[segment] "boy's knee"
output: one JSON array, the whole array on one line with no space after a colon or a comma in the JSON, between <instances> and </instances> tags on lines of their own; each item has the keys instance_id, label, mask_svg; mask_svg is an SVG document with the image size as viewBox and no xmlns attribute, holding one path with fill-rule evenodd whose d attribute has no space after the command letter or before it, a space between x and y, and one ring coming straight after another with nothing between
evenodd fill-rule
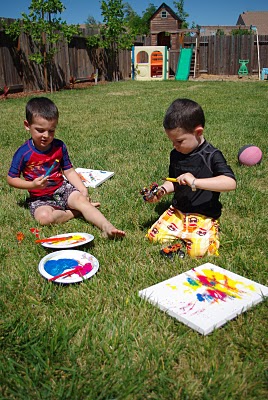
<instances>
[{"instance_id":1,"label":"boy's knee","mask_svg":"<svg viewBox=\"0 0 268 400\"><path fill-rule=\"evenodd\" d=\"M48 210L39 210L37 209L34 215L34 217L41 225L46 226L44 225L49 225L53 223L53 220L52 213L47 211Z\"/></svg>"},{"instance_id":2,"label":"boy's knee","mask_svg":"<svg viewBox=\"0 0 268 400\"><path fill-rule=\"evenodd\" d=\"M86 208L91 206L91 203L90 203L88 198L82 195L80 192L76 191L70 195L70 196L68 200L68 207L70 207L72 209L82 212L86 206Z\"/></svg>"}]
</instances>

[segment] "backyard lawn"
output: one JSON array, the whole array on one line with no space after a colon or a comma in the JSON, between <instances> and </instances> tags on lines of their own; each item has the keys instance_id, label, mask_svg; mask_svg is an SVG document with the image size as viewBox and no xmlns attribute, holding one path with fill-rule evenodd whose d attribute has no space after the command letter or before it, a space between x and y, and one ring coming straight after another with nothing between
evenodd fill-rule
<instances>
[{"instance_id":1,"label":"backyard lawn","mask_svg":"<svg viewBox=\"0 0 268 400\"><path fill-rule=\"evenodd\" d=\"M27 97L0 101L1 124L0 129L1 141L0 152L1 174L0 209L1 341L0 370L0 399L142 400L146 399L219 400L263 400L268 397L267 384L267 299L207 336L203 336L140 298L138 291L205 263L210 262L264 285L268 285L267 270L267 128L268 82L192 82L165 81L159 82L127 81L47 94L59 106L60 118L56 136L66 143L74 167L79 167L115 171L114 176L95 189L90 189L92 199L101 202L101 211L118 228L126 231L126 239L114 241L103 239L100 231L79 218L57 226L41 227L31 217L24 203L28 192L8 187L6 177L14 151L28 138L23 126ZM215 146L220 148L237 177L237 191L222 194L221 243L219 256L200 259L176 258L173 263L159 254L162 245L150 243L144 238L148 228L168 206L172 197L166 197L158 204L146 204L139 193L141 188L155 181L161 184L161 178L168 175L169 154L173 146L163 131L162 123L165 112L172 101L178 97L189 98L201 104L206 116L205 138ZM38 273L38 263L50 251L36 243L31 228L39 228L41 237L73 232L88 232L96 237L91 244L76 249L88 251L98 259L100 267L96 275L80 284L62 286L46 280ZM238 149L246 144L254 144L262 149L264 157L260 165L252 167L240 166L237 161ZM17 242L17 232L22 232L25 236L21 243Z\"/></svg>"}]
</instances>

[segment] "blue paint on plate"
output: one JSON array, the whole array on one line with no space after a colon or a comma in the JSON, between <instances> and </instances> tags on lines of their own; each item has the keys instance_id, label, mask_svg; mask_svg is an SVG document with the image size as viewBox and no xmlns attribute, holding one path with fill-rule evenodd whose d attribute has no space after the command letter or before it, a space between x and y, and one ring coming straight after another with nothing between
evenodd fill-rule
<instances>
[{"instance_id":1,"label":"blue paint on plate","mask_svg":"<svg viewBox=\"0 0 268 400\"><path fill-rule=\"evenodd\" d=\"M65 270L70 269L75 267L79 264L77 260L64 258L63 259L53 260L48 260L44 265L44 270L49 274L53 276L59 275L60 274L64 272Z\"/></svg>"}]
</instances>

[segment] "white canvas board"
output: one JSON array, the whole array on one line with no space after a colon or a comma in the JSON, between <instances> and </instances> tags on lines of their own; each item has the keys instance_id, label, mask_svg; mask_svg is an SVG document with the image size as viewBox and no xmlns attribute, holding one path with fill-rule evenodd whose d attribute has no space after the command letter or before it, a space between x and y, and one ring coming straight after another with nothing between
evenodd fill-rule
<instances>
[{"instance_id":1,"label":"white canvas board","mask_svg":"<svg viewBox=\"0 0 268 400\"><path fill-rule=\"evenodd\" d=\"M207 335L227 322L263 300L265 296L268 296L268 287L255 282L210 263L206 263L193 269L147 288L139 291L139 296L147 300L183 323L202 334Z\"/></svg>"},{"instance_id":2,"label":"white canvas board","mask_svg":"<svg viewBox=\"0 0 268 400\"><path fill-rule=\"evenodd\" d=\"M83 182L86 187L90 187L95 188L100 185L108 179L112 177L115 173L110 171L96 170L83 168L76 168L75 170L79 175Z\"/></svg>"}]
</instances>

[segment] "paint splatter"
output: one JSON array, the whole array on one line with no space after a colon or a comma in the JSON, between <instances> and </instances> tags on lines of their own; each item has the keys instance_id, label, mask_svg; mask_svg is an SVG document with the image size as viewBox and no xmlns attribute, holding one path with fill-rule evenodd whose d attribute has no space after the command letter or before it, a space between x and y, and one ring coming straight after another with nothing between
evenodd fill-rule
<instances>
[{"instance_id":1,"label":"paint splatter","mask_svg":"<svg viewBox=\"0 0 268 400\"><path fill-rule=\"evenodd\" d=\"M226 275L209 269L204 269L201 274L194 269L191 271L196 275L193 277L187 277L184 285L191 289L191 291L198 291L196 297L199 302L205 302L212 303L225 301L228 299L242 299L243 294L248 289L252 291L256 291L254 285L247 285L240 281L236 281L232 279Z\"/></svg>"},{"instance_id":2,"label":"paint splatter","mask_svg":"<svg viewBox=\"0 0 268 400\"><path fill-rule=\"evenodd\" d=\"M36 228L30 228L30 232L34 234L36 238L39 238L39 233L40 231Z\"/></svg>"},{"instance_id":3,"label":"paint splatter","mask_svg":"<svg viewBox=\"0 0 268 400\"><path fill-rule=\"evenodd\" d=\"M23 240L25 236L22 232L17 232L17 236L16 234L18 244L22 244L21 243Z\"/></svg>"},{"instance_id":4,"label":"paint splatter","mask_svg":"<svg viewBox=\"0 0 268 400\"><path fill-rule=\"evenodd\" d=\"M178 289L177 286L169 284L166 285L171 288L173 290L177 290Z\"/></svg>"}]
</instances>

